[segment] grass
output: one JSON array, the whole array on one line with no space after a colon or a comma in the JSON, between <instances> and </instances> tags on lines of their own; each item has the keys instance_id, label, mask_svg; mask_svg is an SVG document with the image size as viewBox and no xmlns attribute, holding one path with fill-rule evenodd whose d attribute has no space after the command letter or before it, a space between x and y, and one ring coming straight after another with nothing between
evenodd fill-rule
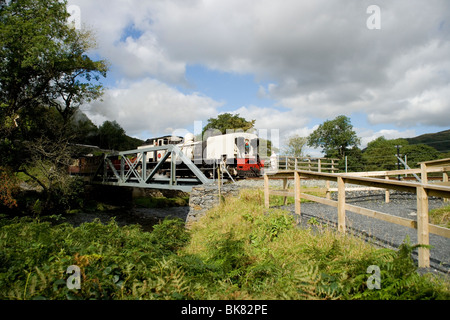
<instances>
[{"instance_id":1,"label":"grass","mask_svg":"<svg viewBox=\"0 0 450 320\"><path fill-rule=\"evenodd\" d=\"M406 242L398 252L390 250L376 248L355 237L340 234L331 229L321 227L301 229L294 227L295 223L292 217L284 211L273 209L268 210L263 207L263 192L260 190L242 191L240 198L228 199L225 205L216 208L191 228L191 242L182 250L183 254L194 255L203 260L232 266L223 284L227 288L210 295L216 299L396 299L449 298L449 282L437 283L431 275L419 276L410 255L415 247ZM366 270L371 264L380 266L384 288L380 290L369 290L366 283L369 277Z\"/></svg>"},{"instance_id":2,"label":"grass","mask_svg":"<svg viewBox=\"0 0 450 320\"><path fill-rule=\"evenodd\" d=\"M444 207L436 209L430 210L429 215L430 222L433 224L448 228L450 228L450 205Z\"/></svg>"},{"instance_id":3,"label":"grass","mask_svg":"<svg viewBox=\"0 0 450 320\"><path fill-rule=\"evenodd\" d=\"M155 226L153 232L144 232L137 226L118 227L114 221L104 225L97 221L76 227L65 224L53 226L49 223L31 219L0 219L0 299L146 299L225 299L299 299L450 299L450 283L445 279L427 274L419 275L410 254L416 248L407 242L397 251L376 248L355 237L341 234L325 227L297 228L293 216L279 209L264 209L262 190L243 190L239 198L226 198L225 203L209 211L207 215L186 229L182 220L166 220ZM81 273L81 290L69 290L66 285L67 278L66 269L72 265L80 266ZM367 268L373 264L380 268L381 290L369 290Z\"/></svg>"},{"instance_id":4,"label":"grass","mask_svg":"<svg viewBox=\"0 0 450 320\"><path fill-rule=\"evenodd\" d=\"M326 192L324 188L314 187L306 187L302 186L302 192L315 196L324 198L326 196ZM270 195L270 201L271 205L276 206L280 206L284 205L284 197L282 196ZM293 197L287 197L286 204L287 205L294 204L295 202L295 198ZM311 202L310 200L304 199L302 198L300 203ZM294 188L288 188L288 191L293 192L294 192ZM316 189L318 190L313 190Z\"/></svg>"}]
</instances>

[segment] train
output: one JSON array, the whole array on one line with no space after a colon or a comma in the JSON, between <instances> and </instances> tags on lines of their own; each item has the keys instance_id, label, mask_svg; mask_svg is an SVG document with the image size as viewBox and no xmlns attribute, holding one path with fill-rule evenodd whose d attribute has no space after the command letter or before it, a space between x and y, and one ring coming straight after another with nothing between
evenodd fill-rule
<instances>
[{"instance_id":1,"label":"train","mask_svg":"<svg viewBox=\"0 0 450 320\"><path fill-rule=\"evenodd\" d=\"M150 147L154 147L163 146L171 144L176 145L188 159L192 161L196 166L208 176L213 177L215 168L220 165L234 178L256 177L261 176L264 166L264 160L261 159L258 152L260 141L256 134L239 132L225 134L208 137L205 141L195 141L193 133L187 133L185 137L175 136L165 136L148 139L143 145L137 148L140 150ZM147 161L150 166L155 165L165 157L166 150L147 152ZM166 159L167 165L161 166L162 174L171 161L170 157Z\"/></svg>"},{"instance_id":2,"label":"train","mask_svg":"<svg viewBox=\"0 0 450 320\"><path fill-rule=\"evenodd\" d=\"M203 141L195 141L193 134L189 133L183 137L174 135L157 137L146 140L141 146L137 147L137 152L124 163L119 155L108 154L108 159L116 171L120 171L122 165L127 172L130 168L129 164L139 162L137 154L142 150L152 147L160 147L170 145L176 145L187 158L191 161L209 178L216 178L219 165L224 174L236 179L250 177L258 177L262 175L264 168L264 161L260 157L259 151L260 140L256 134L240 132L211 136ZM69 173L77 175L95 175L103 170L103 156L90 156L77 157L69 168ZM146 170L151 170L157 166L159 175L170 175L171 155L165 157L167 150L154 150L145 152ZM189 177L193 174L182 161L177 161L176 175L180 177ZM106 176L115 176L111 166L106 166ZM142 164L137 164L136 169L139 173L142 169ZM164 163L160 164L163 159Z\"/></svg>"}]
</instances>

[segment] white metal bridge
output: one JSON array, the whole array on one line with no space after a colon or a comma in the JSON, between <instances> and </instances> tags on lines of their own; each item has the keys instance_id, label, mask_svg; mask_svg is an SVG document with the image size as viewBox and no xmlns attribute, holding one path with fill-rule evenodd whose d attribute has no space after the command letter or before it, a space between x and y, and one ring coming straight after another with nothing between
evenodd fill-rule
<instances>
[{"instance_id":1,"label":"white metal bridge","mask_svg":"<svg viewBox=\"0 0 450 320\"><path fill-rule=\"evenodd\" d=\"M99 168L93 178L93 182L106 185L146 188L179 190L186 192L190 192L194 186L213 183L212 179L207 178L204 171L200 170L176 145L164 145L166 146L151 147L108 154L105 154L103 164ZM164 154L158 162L149 162L151 153L165 150Z\"/></svg>"}]
</instances>

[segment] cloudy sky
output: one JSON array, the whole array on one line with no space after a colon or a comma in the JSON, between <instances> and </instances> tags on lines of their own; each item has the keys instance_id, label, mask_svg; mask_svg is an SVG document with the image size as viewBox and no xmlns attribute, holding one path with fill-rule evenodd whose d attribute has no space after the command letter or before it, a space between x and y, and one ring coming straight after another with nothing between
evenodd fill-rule
<instances>
[{"instance_id":1,"label":"cloudy sky","mask_svg":"<svg viewBox=\"0 0 450 320\"><path fill-rule=\"evenodd\" d=\"M85 106L84 110L97 125L106 120L116 120L130 135L145 139L158 135L169 134L178 129L193 130L195 121L206 123L207 119L224 112L238 113L247 119L255 119L257 129L279 129L282 139L293 134L308 135L320 124L341 114L348 116L362 141L362 147L382 134L387 138L407 137L450 129L450 1L446 0L282 0L69 0L69 4L80 7L82 28L93 30L97 40L97 48L90 53L94 57L109 60L111 70L103 83L107 89L102 100ZM373 4L380 8L379 20L375 12L366 10Z\"/></svg>"}]
</instances>

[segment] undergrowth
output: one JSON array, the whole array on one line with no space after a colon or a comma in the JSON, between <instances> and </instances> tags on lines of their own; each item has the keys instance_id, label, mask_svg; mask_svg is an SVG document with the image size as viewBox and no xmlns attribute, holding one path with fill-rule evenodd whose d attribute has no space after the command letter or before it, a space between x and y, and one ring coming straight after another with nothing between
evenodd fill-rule
<instances>
[{"instance_id":1,"label":"undergrowth","mask_svg":"<svg viewBox=\"0 0 450 320\"><path fill-rule=\"evenodd\" d=\"M134 199L134 203L139 206L147 208L161 208L172 207L189 206L189 197L168 198L162 197L147 197L143 198L138 198Z\"/></svg>"},{"instance_id":2,"label":"undergrowth","mask_svg":"<svg viewBox=\"0 0 450 320\"><path fill-rule=\"evenodd\" d=\"M286 201L284 196L272 195L270 195L270 202L272 206L278 206L294 204L295 202L295 198L290 196L286 197ZM307 188L302 186L301 188L306 189L301 191L311 195L319 197L324 197L326 196L326 192L323 188L315 187L309 187ZM302 198L300 200L302 204L303 203L311 202L312 201ZM292 187L287 189L289 190L287 191L294 192L294 188Z\"/></svg>"},{"instance_id":3,"label":"undergrowth","mask_svg":"<svg viewBox=\"0 0 450 320\"><path fill-rule=\"evenodd\" d=\"M242 191L240 198L227 198L224 204L213 209L187 231L182 220L163 220L151 233L143 232L137 225L120 227L112 220L107 225L96 221L76 227L66 224L55 225L26 218L9 220L0 219L0 299L372 299L450 299L449 281L428 274L420 275L410 253L416 248L406 240L399 250L378 249L356 238L338 233L325 227L297 228L293 217L284 211L264 208L263 194L260 190ZM66 284L68 278L67 267L77 265L81 272L81 290L69 290ZM381 271L381 289L369 289L367 268L375 264Z\"/></svg>"},{"instance_id":4,"label":"undergrowth","mask_svg":"<svg viewBox=\"0 0 450 320\"><path fill-rule=\"evenodd\" d=\"M450 205L448 205L441 208L430 210L429 216L430 214L430 222L433 224L441 226L448 228L450 228Z\"/></svg>"}]
</instances>

